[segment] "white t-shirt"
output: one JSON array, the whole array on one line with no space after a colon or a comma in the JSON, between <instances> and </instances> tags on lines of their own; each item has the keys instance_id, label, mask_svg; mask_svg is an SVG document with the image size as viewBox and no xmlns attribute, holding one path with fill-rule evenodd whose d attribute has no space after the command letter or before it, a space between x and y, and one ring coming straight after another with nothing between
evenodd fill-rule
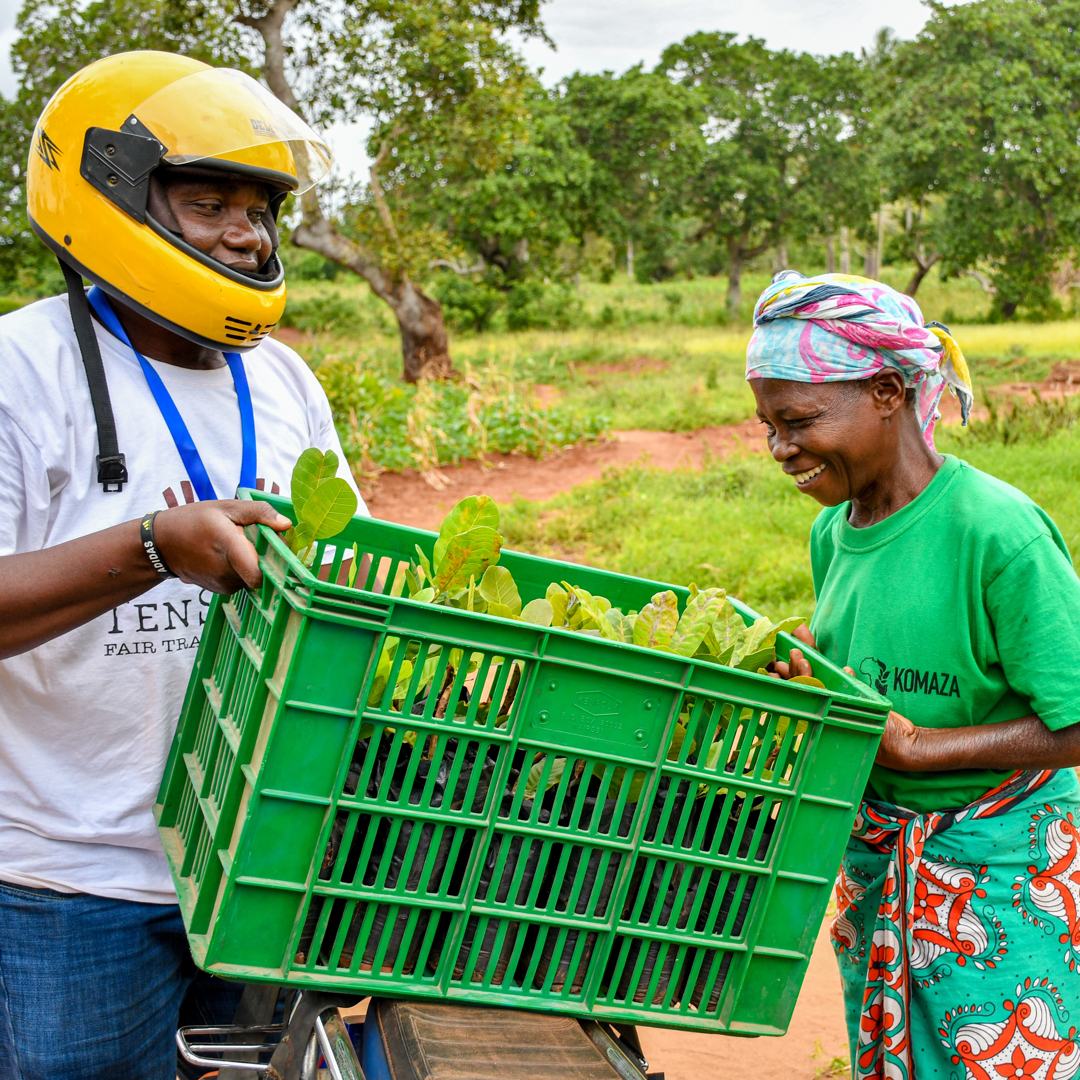
<instances>
[{"instance_id":1,"label":"white t-shirt","mask_svg":"<svg viewBox=\"0 0 1080 1080\"><path fill-rule=\"evenodd\" d=\"M20 655L0 661L0 880L25 886L151 902L175 903L175 894L151 812L211 594L171 579L79 628ZM194 497L184 466L132 351L95 324L129 481L121 493L104 493L96 478L97 437L90 397L65 296L38 302L0 319L0 556L47 548ZM269 339L243 356L253 401L257 447L257 487L287 494L293 463L306 447L335 450L342 461L342 475L349 478L324 392L302 360L283 344ZM238 483L241 452L239 409L229 367L197 371L154 362L191 434L218 496L231 497Z\"/></svg>"}]
</instances>

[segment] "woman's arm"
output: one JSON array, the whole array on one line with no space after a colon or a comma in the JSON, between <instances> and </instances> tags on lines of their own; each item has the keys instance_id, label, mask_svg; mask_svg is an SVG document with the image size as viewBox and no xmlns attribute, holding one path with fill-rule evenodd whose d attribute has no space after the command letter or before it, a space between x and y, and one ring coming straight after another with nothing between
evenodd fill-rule
<instances>
[{"instance_id":1,"label":"woman's arm","mask_svg":"<svg viewBox=\"0 0 1080 1080\"><path fill-rule=\"evenodd\" d=\"M971 727L937 729L918 726L896 712L890 714L876 760L877 764L900 771L929 772L980 769L1004 770L1062 768L1080 765L1080 723L1053 732L1036 716Z\"/></svg>"},{"instance_id":2,"label":"woman's arm","mask_svg":"<svg viewBox=\"0 0 1080 1080\"><path fill-rule=\"evenodd\" d=\"M0 659L21 653L63 634L144 593L162 580L149 562L140 539L137 519L40 551L0 556ZM265 502L224 500L175 507L161 512L155 520L155 542L167 564L180 579L215 592L229 593L245 585L256 586L261 578L255 551L242 532L242 526L259 522L283 531L291 523Z\"/></svg>"},{"instance_id":3,"label":"woman's arm","mask_svg":"<svg viewBox=\"0 0 1080 1080\"><path fill-rule=\"evenodd\" d=\"M1080 767L1080 722L1056 731L1049 730L1038 716L1031 715L1013 720L971 727L937 729L918 726L899 713L890 712L875 763L897 771L930 772L983 769L1002 770ZM788 663L775 662L775 674L781 678L812 674L811 666L799 649L792 649ZM815 642L807 627L799 627L793 635L813 647ZM855 676L853 669L845 667L846 673Z\"/></svg>"}]
</instances>

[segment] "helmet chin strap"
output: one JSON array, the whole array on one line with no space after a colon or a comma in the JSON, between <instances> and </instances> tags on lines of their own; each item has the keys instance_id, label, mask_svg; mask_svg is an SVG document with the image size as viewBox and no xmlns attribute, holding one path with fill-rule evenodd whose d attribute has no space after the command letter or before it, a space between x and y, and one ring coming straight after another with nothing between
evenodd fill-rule
<instances>
[{"instance_id":1,"label":"helmet chin strap","mask_svg":"<svg viewBox=\"0 0 1080 1080\"><path fill-rule=\"evenodd\" d=\"M97 427L98 447L97 463L98 469L97 479L105 493L122 491L128 477L124 455L119 451L115 422L104 369L87 299L80 274L62 259L58 259L66 282L72 320L88 384Z\"/></svg>"}]
</instances>

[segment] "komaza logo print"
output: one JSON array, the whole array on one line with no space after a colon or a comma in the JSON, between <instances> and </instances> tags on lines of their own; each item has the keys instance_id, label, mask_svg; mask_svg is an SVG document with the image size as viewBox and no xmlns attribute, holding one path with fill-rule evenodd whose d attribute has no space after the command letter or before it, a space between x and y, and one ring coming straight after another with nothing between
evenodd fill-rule
<instances>
[{"instance_id":1,"label":"komaza logo print","mask_svg":"<svg viewBox=\"0 0 1080 1080\"><path fill-rule=\"evenodd\" d=\"M866 677L866 681L880 694L886 695L888 691L888 667L881 661L874 657L866 657L860 666L860 673Z\"/></svg>"},{"instance_id":2,"label":"komaza logo print","mask_svg":"<svg viewBox=\"0 0 1080 1080\"><path fill-rule=\"evenodd\" d=\"M890 692L919 693L941 697L960 697L957 676L949 672L921 669L905 666L890 667L880 659L871 656L863 658L858 670L867 683L883 696L887 696Z\"/></svg>"}]
</instances>

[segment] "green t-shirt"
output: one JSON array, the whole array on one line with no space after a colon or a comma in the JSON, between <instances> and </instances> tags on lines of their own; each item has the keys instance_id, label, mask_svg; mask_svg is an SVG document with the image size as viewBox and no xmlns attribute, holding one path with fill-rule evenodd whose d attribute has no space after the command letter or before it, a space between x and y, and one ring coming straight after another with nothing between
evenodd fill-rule
<instances>
[{"instance_id":1,"label":"green t-shirt","mask_svg":"<svg viewBox=\"0 0 1080 1080\"><path fill-rule=\"evenodd\" d=\"M855 672L892 701L894 709L918 725L937 728L987 724L1035 714L1053 731L1080 721L1080 585L1063 539L1049 516L1018 490L949 455L928 486L910 503L872 527L856 528L849 523L850 504L827 508L816 519L811 534L811 559L817 603L811 626L822 652ZM982 770L911 774L874 766L866 795L920 812L966 806L1009 774Z\"/></svg>"}]
</instances>

